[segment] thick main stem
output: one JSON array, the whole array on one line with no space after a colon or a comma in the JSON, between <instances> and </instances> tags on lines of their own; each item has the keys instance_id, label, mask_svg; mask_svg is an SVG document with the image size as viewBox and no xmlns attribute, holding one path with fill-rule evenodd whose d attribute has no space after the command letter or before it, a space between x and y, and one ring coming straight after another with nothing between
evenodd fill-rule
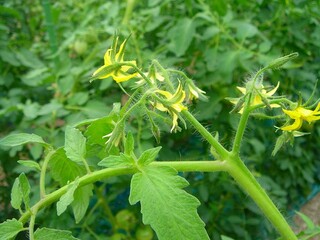
<instances>
[{"instance_id":1,"label":"thick main stem","mask_svg":"<svg viewBox=\"0 0 320 240\"><path fill-rule=\"evenodd\" d=\"M267 194L238 156L233 158L230 158L227 162L228 168L228 172L235 180L239 185L254 201L257 204L264 214L278 231L284 239L289 240L296 240L298 239L295 234L292 230L283 216L279 211Z\"/></svg>"}]
</instances>

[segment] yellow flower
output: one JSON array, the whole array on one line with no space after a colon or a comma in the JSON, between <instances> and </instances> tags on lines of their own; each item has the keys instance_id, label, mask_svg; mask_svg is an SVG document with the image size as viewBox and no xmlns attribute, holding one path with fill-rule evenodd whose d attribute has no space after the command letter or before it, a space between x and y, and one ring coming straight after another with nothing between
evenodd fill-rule
<instances>
[{"instance_id":1,"label":"yellow flower","mask_svg":"<svg viewBox=\"0 0 320 240\"><path fill-rule=\"evenodd\" d=\"M200 98L204 100L207 100L207 97L205 95L206 92L195 86L195 84L191 81L189 82L188 83L188 91L189 89L188 96L188 100L191 101L194 99L198 99Z\"/></svg>"},{"instance_id":2,"label":"yellow flower","mask_svg":"<svg viewBox=\"0 0 320 240\"><path fill-rule=\"evenodd\" d=\"M136 65L136 61L123 61L125 47L126 45L127 40L126 38L122 44L121 44L118 52L117 53L118 37L115 37L112 48L108 49L105 54L104 57L104 65L97 69L92 75L93 79L103 79L107 78L111 76L117 83L129 80L137 75L137 73L129 73L129 70L133 70L133 66L121 65L126 63Z\"/></svg>"},{"instance_id":3,"label":"yellow flower","mask_svg":"<svg viewBox=\"0 0 320 240\"><path fill-rule=\"evenodd\" d=\"M304 120L308 122L309 124L320 119L320 110L319 112L320 107L320 103L318 103L317 107L313 111L302 107L300 106L298 107L294 110L289 110L283 109L283 112L289 116L290 118L294 119L294 120L293 124L286 126L280 128L284 131L294 131L300 129Z\"/></svg>"},{"instance_id":4,"label":"yellow flower","mask_svg":"<svg viewBox=\"0 0 320 240\"><path fill-rule=\"evenodd\" d=\"M178 125L178 117L177 113L178 113L184 110L187 110L187 107L182 104L185 98L185 93L182 89L182 87L180 83L176 91L173 95L170 92L161 90L156 90L156 92L162 95L166 98L164 102L168 103L166 104L158 103L154 104L155 108L156 108L161 111L168 112L171 116L172 114L173 121L172 119L173 126L172 124L171 133Z\"/></svg>"},{"instance_id":5,"label":"yellow flower","mask_svg":"<svg viewBox=\"0 0 320 240\"><path fill-rule=\"evenodd\" d=\"M255 93L255 95L252 102L251 102L250 106L255 106L260 104L264 104L262 97L267 98L265 99L272 97L275 93L277 90L279 86L279 81L277 85L277 86L268 92L265 90L263 85L261 85L261 90L259 90L259 93ZM245 95L247 91L246 88L242 87L237 87L238 90L244 95ZM271 109L272 108L276 108L281 106L277 104L276 104L270 104ZM239 113L243 113L243 106L239 111ZM235 104L237 104L237 101L233 100L231 102Z\"/></svg>"}]
</instances>

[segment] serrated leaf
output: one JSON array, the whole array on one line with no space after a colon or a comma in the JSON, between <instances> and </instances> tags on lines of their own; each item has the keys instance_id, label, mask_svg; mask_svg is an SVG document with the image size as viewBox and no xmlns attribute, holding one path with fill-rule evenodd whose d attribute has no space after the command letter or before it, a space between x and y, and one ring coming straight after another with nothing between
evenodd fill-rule
<instances>
[{"instance_id":1,"label":"serrated leaf","mask_svg":"<svg viewBox=\"0 0 320 240\"><path fill-rule=\"evenodd\" d=\"M40 165L36 162L31 160L18 160L17 162L22 165L30 168L34 168L40 171L41 171Z\"/></svg>"},{"instance_id":2,"label":"serrated leaf","mask_svg":"<svg viewBox=\"0 0 320 240\"><path fill-rule=\"evenodd\" d=\"M22 196L23 201L26 209L29 209L30 200L29 196L30 192L30 185L27 178L24 173L21 173L19 176L19 183L20 189Z\"/></svg>"},{"instance_id":3,"label":"serrated leaf","mask_svg":"<svg viewBox=\"0 0 320 240\"><path fill-rule=\"evenodd\" d=\"M128 167L133 165L134 164L134 160L129 156L125 154L121 153L120 156L117 156L111 155L101 160L98 164L99 166L106 167L114 168L115 167Z\"/></svg>"},{"instance_id":4,"label":"serrated leaf","mask_svg":"<svg viewBox=\"0 0 320 240\"><path fill-rule=\"evenodd\" d=\"M154 161L162 147L157 147L155 148L149 149L143 152L138 160L138 164L141 165L147 165Z\"/></svg>"},{"instance_id":5,"label":"serrated leaf","mask_svg":"<svg viewBox=\"0 0 320 240\"><path fill-rule=\"evenodd\" d=\"M23 228L23 224L17 220L15 219L10 219L12 220L8 220L0 224L0 240L7 240L12 238L16 236L20 231L24 230Z\"/></svg>"},{"instance_id":6,"label":"serrated leaf","mask_svg":"<svg viewBox=\"0 0 320 240\"><path fill-rule=\"evenodd\" d=\"M132 154L130 153L134 151L134 140L133 136L131 132L129 132L126 139L124 149L124 153L128 155Z\"/></svg>"},{"instance_id":7,"label":"serrated leaf","mask_svg":"<svg viewBox=\"0 0 320 240\"><path fill-rule=\"evenodd\" d=\"M21 208L22 200L22 194L20 190L20 187L19 178L16 178L13 185L11 192L11 206L15 209L19 209Z\"/></svg>"},{"instance_id":8,"label":"serrated leaf","mask_svg":"<svg viewBox=\"0 0 320 240\"><path fill-rule=\"evenodd\" d=\"M78 177L73 183L68 186L68 189L66 193L62 195L57 203L57 215L60 216L67 208L73 201L74 199L74 193L77 188L78 188L79 184Z\"/></svg>"},{"instance_id":9,"label":"serrated leaf","mask_svg":"<svg viewBox=\"0 0 320 240\"><path fill-rule=\"evenodd\" d=\"M81 166L74 162L68 159L63 148L59 148L51 157L49 162L49 166L51 170L50 172L55 180L59 182L62 186L67 184L69 182L74 181L78 177L80 177L86 174L86 170L84 166ZM89 183L89 185L84 186L77 189L74 194L74 200L71 205L75 216L76 222L79 222L82 218L87 209L89 204L90 196L92 195L92 191L93 185Z\"/></svg>"},{"instance_id":10,"label":"serrated leaf","mask_svg":"<svg viewBox=\"0 0 320 240\"><path fill-rule=\"evenodd\" d=\"M34 234L35 240L80 240L77 238L73 237L71 232L70 231L54 229L46 228L38 228L35 232Z\"/></svg>"},{"instance_id":11,"label":"serrated leaf","mask_svg":"<svg viewBox=\"0 0 320 240\"><path fill-rule=\"evenodd\" d=\"M177 175L177 172L173 169L169 167L159 167L145 166L142 172L134 174L131 181L131 190L129 198L130 204L134 204L140 201L141 205L141 211L143 215L143 224L150 224L157 234L159 239L169 240L173 239L178 240L183 240L187 239L200 240L209 239L204 227L204 223L203 222L197 213L197 208L200 204L198 200L193 196L181 189L188 185L188 183L185 179Z\"/></svg>"},{"instance_id":12,"label":"serrated leaf","mask_svg":"<svg viewBox=\"0 0 320 240\"><path fill-rule=\"evenodd\" d=\"M85 158L86 152L86 139L78 129L68 126L67 126L65 134L65 150L67 157L71 160L75 162L83 162L81 161Z\"/></svg>"},{"instance_id":13,"label":"serrated leaf","mask_svg":"<svg viewBox=\"0 0 320 240\"><path fill-rule=\"evenodd\" d=\"M19 133L15 134L11 134L5 137L0 140L0 145L9 147L13 147L21 145L32 142L35 143L39 143L44 145L48 145L41 137L35 134Z\"/></svg>"}]
</instances>

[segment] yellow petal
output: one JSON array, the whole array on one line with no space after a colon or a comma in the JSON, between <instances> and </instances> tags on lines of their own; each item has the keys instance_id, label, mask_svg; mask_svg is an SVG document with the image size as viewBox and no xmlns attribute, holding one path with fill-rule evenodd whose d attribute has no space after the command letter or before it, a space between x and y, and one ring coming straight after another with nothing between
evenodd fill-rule
<instances>
[{"instance_id":1,"label":"yellow petal","mask_svg":"<svg viewBox=\"0 0 320 240\"><path fill-rule=\"evenodd\" d=\"M113 73L112 76L115 82L116 81L118 83L122 82L127 81L136 76L137 74L138 73L128 74L126 73L119 70L119 71Z\"/></svg>"},{"instance_id":2,"label":"yellow petal","mask_svg":"<svg viewBox=\"0 0 320 240\"><path fill-rule=\"evenodd\" d=\"M177 114L173 113L172 114L173 118L173 122L172 120L173 124L172 127L170 131L172 132L176 127L178 124L178 120L177 122L178 118Z\"/></svg>"},{"instance_id":3,"label":"yellow petal","mask_svg":"<svg viewBox=\"0 0 320 240\"><path fill-rule=\"evenodd\" d=\"M107 66L112 64L111 57L111 53L112 49L108 49L105 54L104 57L104 65Z\"/></svg>"},{"instance_id":4,"label":"yellow petal","mask_svg":"<svg viewBox=\"0 0 320 240\"><path fill-rule=\"evenodd\" d=\"M93 76L97 75L99 72L103 70L106 66L102 66L96 70L92 75ZM99 77L99 79L103 79L107 78L112 75L112 73L108 73L104 75Z\"/></svg>"},{"instance_id":5,"label":"yellow petal","mask_svg":"<svg viewBox=\"0 0 320 240\"><path fill-rule=\"evenodd\" d=\"M164 96L168 99L171 99L173 97L172 94L166 91L160 90L156 90L155 92L159 93Z\"/></svg>"},{"instance_id":6,"label":"yellow petal","mask_svg":"<svg viewBox=\"0 0 320 240\"><path fill-rule=\"evenodd\" d=\"M242 87L237 87L237 88L242 94L246 94L246 88Z\"/></svg>"},{"instance_id":7,"label":"yellow petal","mask_svg":"<svg viewBox=\"0 0 320 240\"><path fill-rule=\"evenodd\" d=\"M294 123L292 125L281 127L281 130L286 131L292 131L300 129L300 128L302 125L302 121L299 117L298 119L295 119Z\"/></svg>"},{"instance_id":8,"label":"yellow petal","mask_svg":"<svg viewBox=\"0 0 320 240\"><path fill-rule=\"evenodd\" d=\"M295 119L300 118L301 115L297 109L292 111L290 110L282 109L285 114L286 114L291 118Z\"/></svg>"},{"instance_id":9,"label":"yellow petal","mask_svg":"<svg viewBox=\"0 0 320 240\"><path fill-rule=\"evenodd\" d=\"M280 84L280 82L278 82L276 87L267 93L266 94L267 96L271 96L274 95L278 88Z\"/></svg>"}]
</instances>

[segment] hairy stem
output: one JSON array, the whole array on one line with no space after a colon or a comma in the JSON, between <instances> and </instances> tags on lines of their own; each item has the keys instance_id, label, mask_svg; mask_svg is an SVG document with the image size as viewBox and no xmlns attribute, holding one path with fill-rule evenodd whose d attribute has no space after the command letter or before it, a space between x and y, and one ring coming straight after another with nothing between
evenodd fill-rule
<instances>
[{"instance_id":1,"label":"hairy stem","mask_svg":"<svg viewBox=\"0 0 320 240\"><path fill-rule=\"evenodd\" d=\"M193 125L193 126L211 145L216 151L221 158L223 160L228 158L229 154L229 152L220 144L218 140L213 137L202 125L202 124L198 122L198 121L189 111L185 110L180 113Z\"/></svg>"},{"instance_id":2,"label":"hairy stem","mask_svg":"<svg viewBox=\"0 0 320 240\"><path fill-rule=\"evenodd\" d=\"M228 166L228 172L235 180L239 185L254 201L257 204L264 214L278 231L284 239L289 240L298 240L295 234L285 219L274 204L267 194L244 164L239 157L233 157L228 160L226 165Z\"/></svg>"}]
</instances>

